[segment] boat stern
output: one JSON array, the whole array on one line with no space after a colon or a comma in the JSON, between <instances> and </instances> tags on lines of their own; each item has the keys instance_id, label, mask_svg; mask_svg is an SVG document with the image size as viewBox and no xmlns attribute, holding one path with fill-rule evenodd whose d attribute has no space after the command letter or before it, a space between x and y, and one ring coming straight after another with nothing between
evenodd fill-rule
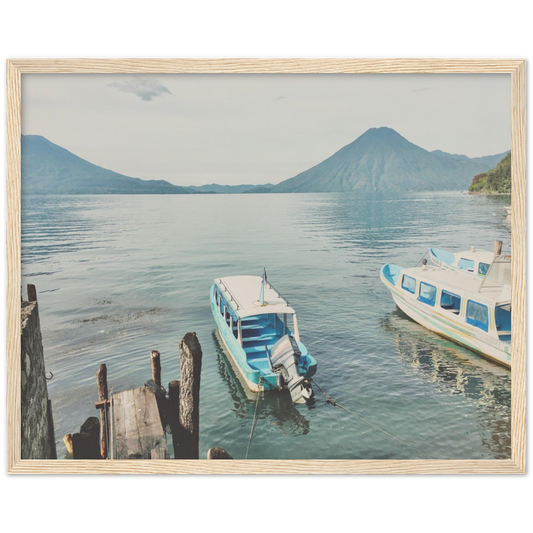
<instances>
[{"instance_id":1,"label":"boat stern","mask_svg":"<svg viewBox=\"0 0 533 533\"><path fill-rule=\"evenodd\" d=\"M305 403L310 404L314 402L314 393L308 378L309 369L307 368L309 360L308 353L305 357L301 350L301 346L305 349L295 338L288 334L282 337L274 344L268 357L273 371L277 374L280 387L288 390L294 403L300 404Z\"/></svg>"}]
</instances>

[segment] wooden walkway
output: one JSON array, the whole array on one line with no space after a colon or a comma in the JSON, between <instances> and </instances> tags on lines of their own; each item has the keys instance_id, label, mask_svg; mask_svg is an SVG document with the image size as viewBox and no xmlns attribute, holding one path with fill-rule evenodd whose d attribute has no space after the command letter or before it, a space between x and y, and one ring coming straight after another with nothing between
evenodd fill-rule
<instances>
[{"instance_id":1,"label":"wooden walkway","mask_svg":"<svg viewBox=\"0 0 533 533\"><path fill-rule=\"evenodd\" d=\"M113 394L111 404L110 445L111 457L115 459L169 459L169 454L166 438L159 411L155 394L148 388L142 387Z\"/></svg>"},{"instance_id":2,"label":"wooden walkway","mask_svg":"<svg viewBox=\"0 0 533 533\"><path fill-rule=\"evenodd\" d=\"M181 380L170 381L168 393L161 385L161 374L160 353L153 349L150 354L152 378L142 387L109 394L106 365L101 363L96 374L98 397L94 407L100 411L100 419L90 416L82 426L79 433L65 435L64 442L74 459L109 459L113 460L150 459L160 460L170 458L165 428L169 429L172 436L173 459L199 459L199 408L202 353L200 344L194 332L188 332L180 342L180 370ZM208 452L208 459L232 459L223 448L210 448Z\"/></svg>"}]
</instances>

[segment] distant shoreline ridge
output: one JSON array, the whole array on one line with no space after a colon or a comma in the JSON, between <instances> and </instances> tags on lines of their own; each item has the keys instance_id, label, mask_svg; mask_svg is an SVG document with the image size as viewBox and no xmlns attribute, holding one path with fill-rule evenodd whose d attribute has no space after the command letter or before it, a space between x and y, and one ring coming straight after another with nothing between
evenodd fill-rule
<instances>
[{"instance_id":1,"label":"distant shoreline ridge","mask_svg":"<svg viewBox=\"0 0 533 533\"><path fill-rule=\"evenodd\" d=\"M394 130L387 127L370 129L353 141L317 165L277 184L221 185L215 183L201 186L179 186L164 180L147 180L126 176L93 164L39 135L21 135L22 194L66 194L263 194L267 193L360 192L464 190L469 186L473 176L490 170L510 152L474 158L444 152L440 150L428 151L411 143Z\"/></svg>"}]
</instances>

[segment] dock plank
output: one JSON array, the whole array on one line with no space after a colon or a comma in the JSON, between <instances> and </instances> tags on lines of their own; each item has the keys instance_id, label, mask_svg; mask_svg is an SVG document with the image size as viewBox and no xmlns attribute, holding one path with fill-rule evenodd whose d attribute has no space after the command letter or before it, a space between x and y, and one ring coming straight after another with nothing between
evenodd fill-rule
<instances>
[{"instance_id":1,"label":"dock plank","mask_svg":"<svg viewBox=\"0 0 533 533\"><path fill-rule=\"evenodd\" d=\"M144 459L150 459L152 454L152 450L158 449L162 449L164 453L168 453L166 438L160 417L155 394L150 390L146 388L134 390L135 407L140 444L140 450Z\"/></svg>"},{"instance_id":2,"label":"dock plank","mask_svg":"<svg viewBox=\"0 0 533 533\"><path fill-rule=\"evenodd\" d=\"M133 390L127 390L114 395L115 435L117 454L116 459L129 459L140 458L140 449L139 434L136 421L135 410L135 406Z\"/></svg>"},{"instance_id":3,"label":"dock plank","mask_svg":"<svg viewBox=\"0 0 533 533\"><path fill-rule=\"evenodd\" d=\"M168 450L166 438L159 413L155 394L151 390L144 388L137 388L114 394L114 424L114 437L116 448L116 459L150 459L154 456L159 458L168 457Z\"/></svg>"}]
</instances>

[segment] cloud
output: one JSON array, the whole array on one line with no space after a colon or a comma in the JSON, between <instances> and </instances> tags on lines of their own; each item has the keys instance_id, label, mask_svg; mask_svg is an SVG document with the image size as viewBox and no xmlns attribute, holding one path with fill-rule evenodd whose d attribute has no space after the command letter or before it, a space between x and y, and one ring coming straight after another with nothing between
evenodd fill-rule
<instances>
[{"instance_id":1,"label":"cloud","mask_svg":"<svg viewBox=\"0 0 533 533\"><path fill-rule=\"evenodd\" d=\"M286 96L279 96L275 98L274 101L281 101L287 98Z\"/></svg>"},{"instance_id":2,"label":"cloud","mask_svg":"<svg viewBox=\"0 0 533 533\"><path fill-rule=\"evenodd\" d=\"M432 90L432 88L430 87L420 87L412 90L414 91L412 92L423 92Z\"/></svg>"},{"instance_id":3,"label":"cloud","mask_svg":"<svg viewBox=\"0 0 533 533\"><path fill-rule=\"evenodd\" d=\"M155 77L147 75L142 75L136 74L127 79L111 83L108 85L111 87L117 88L120 92L131 93L139 97L144 101L151 101L156 97L163 96L167 94L173 95L170 90L159 82Z\"/></svg>"}]
</instances>

